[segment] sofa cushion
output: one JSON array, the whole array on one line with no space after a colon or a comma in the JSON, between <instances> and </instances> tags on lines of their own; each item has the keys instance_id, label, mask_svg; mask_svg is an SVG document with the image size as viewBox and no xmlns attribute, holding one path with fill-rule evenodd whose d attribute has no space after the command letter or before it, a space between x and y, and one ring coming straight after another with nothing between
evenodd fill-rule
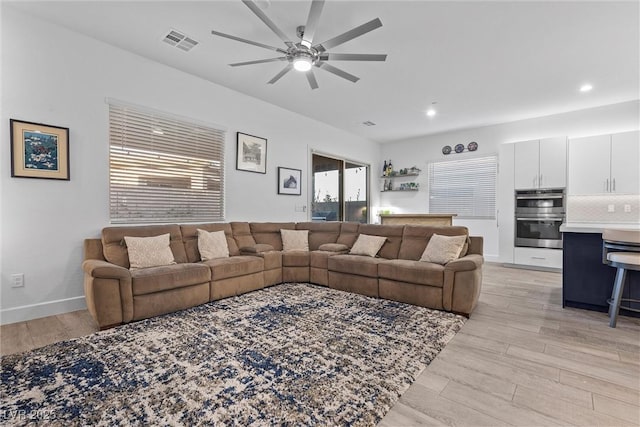
<instances>
[{"instance_id":1,"label":"sofa cushion","mask_svg":"<svg viewBox=\"0 0 640 427\"><path fill-rule=\"evenodd\" d=\"M200 224L184 224L180 226L185 250L189 262L200 262L202 258L198 246L198 229L210 232L224 231L228 250L230 256L239 255L239 249L233 237L231 225L227 223L204 223Z\"/></svg>"},{"instance_id":2,"label":"sofa cushion","mask_svg":"<svg viewBox=\"0 0 640 427\"><path fill-rule=\"evenodd\" d=\"M346 245L349 248L351 248L355 242L358 236L358 231L361 224L354 222L342 222L340 229L340 234L335 242L337 243Z\"/></svg>"},{"instance_id":3,"label":"sofa cushion","mask_svg":"<svg viewBox=\"0 0 640 427\"><path fill-rule=\"evenodd\" d=\"M461 226L437 226L415 225L408 225L404 227L401 246L398 255L398 259L418 260L420 259L426 247L429 240L434 233L450 236L461 235L468 235L468 228Z\"/></svg>"},{"instance_id":4,"label":"sofa cushion","mask_svg":"<svg viewBox=\"0 0 640 427\"><path fill-rule=\"evenodd\" d=\"M252 236L257 244L268 244L274 247L275 250L282 250L283 248L280 230L283 229L295 230L295 223L289 223L264 222L266 223L251 223L249 224Z\"/></svg>"},{"instance_id":5,"label":"sofa cushion","mask_svg":"<svg viewBox=\"0 0 640 427\"><path fill-rule=\"evenodd\" d=\"M378 265L378 271L379 277L391 280L410 283L442 287L444 282L444 266L437 264L428 262L409 260L404 260L399 259L395 260L385 260Z\"/></svg>"},{"instance_id":6,"label":"sofa cushion","mask_svg":"<svg viewBox=\"0 0 640 427\"><path fill-rule=\"evenodd\" d=\"M283 252L296 251L309 251L309 230L292 230L282 229L280 230L283 247Z\"/></svg>"},{"instance_id":7,"label":"sofa cushion","mask_svg":"<svg viewBox=\"0 0 640 427\"><path fill-rule=\"evenodd\" d=\"M181 263L188 262L184 248L180 226L172 224L170 225L133 226L111 227L105 227L102 231L102 237L103 253L106 260L121 267L130 268L128 253L124 239L124 236L141 237L149 237L169 233L170 235L170 247L176 262Z\"/></svg>"},{"instance_id":8,"label":"sofa cushion","mask_svg":"<svg viewBox=\"0 0 640 427\"><path fill-rule=\"evenodd\" d=\"M210 267L212 281L242 276L254 273L262 272L264 267L264 262L261 257L253 256L234 256L236 257L214 259L214 260L205 261L204 264Z\"/></svg>"},{"instance_id":9,"label":"sofa cushion","mask_svg":"<svg viewBox=\"0 0 640 427\"><path fill-rule=\"evenodd\" d=\"M402 238L404 227L403 225L387 225L365 224L361 224L358 230L360 234L363 234L386 237L387 239L378 254L381 258L392 259L398 258L398 254Z\"/></svg>"},{"instance_id":10,"label":"sofa cushion","mask_svg":"<svg viewBox=\"0 0 640 427\"><path fill-rule=\"evenodd\" d=\"M360 234L350 250L349 254L356 255L362 255L371 257L375 257L385 243L388 238L381 236L372 236L364 234Z\"/></svg>"},{"instance_id":11,"label":"sofa cushion","mask_svg":"<svg viewBox=\"0 0 640 427\"><path fill-rule=\"evenodd\" d=\"M319 249L320 245L327 243L335 243L337 240L340 233L341 226L341 222L305 222L301 223L296 223L296 230L309 230L309 249L313 251Z\"/></svg>"},{"instance_id":12,"label":"sofa cushion","mask_svg":"<svg viewBox=\"0 0 640 427\"><path fill-rule=\"evenodd\" d=\"M140 237L124 236L129 258L130 269L135 269L169 265L176 263L172 252L170 248L170 234L166 233L158 236L144 237Z\"/></svg>"},{"instance_id":13,"label":"sofa cushion","mask_svg":"<svg viewBox=\"0 0 640 427\"><path fill-rule=\"evenodd\" d=\"M336 255L328 257L328 270L348 274L378 278L378 264L384 260L378 258L374 258L366 256L344 254L346 255Z\"/></svg>"},{"instance_id":14,"label":"sofa cushion","mask_svg":"<svg viewBox=\"0 0 640 427\"><path fill-rule=\"evenodd\" d=\"M172 265L133 270L131 274L132 278L132 287L133 295L141 295L210 282L211 276L210 268L202 264L182 263Z\"/></svg>"},{"instance_id":15,"label":"sofa cushion","mask_svg":"<svg viewBox=\"0 0 640 427\"><path fill-rule=\"evenodd\" d=\"M249 247L255 246L256 242L251 233L250 226L248 222L231 222L230 225L232 230L232 234L238 248Z\"/></svg>"},{"instance_id":16,"label":"sofa cushion","mask_svg":"<svg viewBox=\"0 0 640 427\"><path fill-rule=\"evenodd\" d=\"M438 234L434 234L429 241L420 260L444 265L458 258L462 251L463 247L467 241L467 236L443 236Z\"/></svg>"},{"instance_id":17,"label":"sofa cushion","mask_svg":"<svg viewBox=\"0 0 640 427\"><path fill-rule=\"evenodd\" d=\"M310 258L310 253L307 251L290 251L288 252L282 252L282 265L286 267L299 266L309 266Z\"/></svg>"}]
</instances>

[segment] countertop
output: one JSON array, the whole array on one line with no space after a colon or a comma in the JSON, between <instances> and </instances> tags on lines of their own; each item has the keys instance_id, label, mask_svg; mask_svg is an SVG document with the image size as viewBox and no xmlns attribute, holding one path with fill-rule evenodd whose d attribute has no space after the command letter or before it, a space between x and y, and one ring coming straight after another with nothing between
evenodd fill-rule
<instances>
[{"instance_id":1,"label":"countertop","mask_svg":"<svg viewBox=\"0 0 640 427\"><path fill-rule=\"evenodd\" d=\"M640 229L640 223L563 223L560 227L560 232L577 233L601 233L605 229L625 229L636 230Z\"/></svg>"}]
</instances>

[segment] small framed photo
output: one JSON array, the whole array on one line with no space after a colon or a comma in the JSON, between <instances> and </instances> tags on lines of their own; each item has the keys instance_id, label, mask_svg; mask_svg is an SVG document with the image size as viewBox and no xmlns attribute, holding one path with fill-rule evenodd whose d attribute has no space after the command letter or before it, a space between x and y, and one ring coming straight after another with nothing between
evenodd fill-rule
<instances>
[{"instance_id":1,"label":"small framed photo","mask_svg":"<svg viewBox=\"0 0 640 427\"><path fill-rule=\"evenodd\" d=\"M288 168L284 167L278 167L278 194L293 195L301 195L301 184L302 186L301 177L301 170Z\"/></svg>"},{"instance_id":2,"label":"small framed photo","mask_svg":"<svg viewBox=\"0 0 640 427\"><path fill-rule=\"evenodd\" d=\"M266 174L267 139L238 132L237 135L237 162L236 169L251 172Z\"/></svg>"},{"instance_id":3,"label":"small framed photo","mask_svg":"<svg viewBox=\"0 0 640 427\"><path fill-rule=\"evenodd\" d=\"M16 177L70 180L69 155L69 128L10 119L11 167L11 176Z\"/></svg>"}]
</instances>

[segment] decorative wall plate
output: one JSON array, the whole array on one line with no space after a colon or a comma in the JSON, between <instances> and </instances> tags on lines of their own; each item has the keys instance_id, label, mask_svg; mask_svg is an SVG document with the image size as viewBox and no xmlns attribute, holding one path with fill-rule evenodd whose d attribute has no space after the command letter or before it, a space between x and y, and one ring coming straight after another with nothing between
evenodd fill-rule
<instances>
[{"instance_id":1,"label":"decorative wall plate","mask_svg":"<svg viewBox=\"0 0 640 427\"><path fill-rule=\"evenodd\" d=\"M467 149L470 151L476 151L478 148L478 143L474 141L473 141L468 144Z\"/></svg>"},{"instance_id":2,"label":"decorative wall plate","mask_svg":"<svg viewBox=\"0 0 640 427\"><path fill-rule=\"evenodd\" d=\"M461 153L463 152L465 148L463 144L457 144L455 147L455 152L457 153Z\"/></svg>"},{"instance_id":3,"label":"decorative wall plate","mask_svg":"<svg viewBox=\"0 0 640 427\"><path fill-rule=\"evenodd\" d=\"M446 155L450 154L452 150L452 148L451 147L447 145L442 148L442 153Z\"/></svg>"}]
</instances>

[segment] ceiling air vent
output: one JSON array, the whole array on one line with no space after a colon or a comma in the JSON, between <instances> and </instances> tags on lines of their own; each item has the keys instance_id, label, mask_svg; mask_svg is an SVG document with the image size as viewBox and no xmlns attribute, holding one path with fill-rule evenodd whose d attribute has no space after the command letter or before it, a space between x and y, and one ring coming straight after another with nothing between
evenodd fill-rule
<instances>
[{"instance_id":1,"label":"ceiling air vent","mask_svg":"<svg viewBox=\"0 0 640 427\"><path fill-rule=\"evenodd\" d=\"M163 41L184 51L189 51L199 43L195 40L176 30L171 29L168 34L164 37Z\"/></svg>"},{"instance_id":2,"label":"ceiling air vent","mask_svg":"<svg viewBox=\"0 0 640 427\"><path fill-rule=\"evenodd\" d=\"M370 121L367 121L363 122L363 125L368 126L375 126L376 124L374 122Z\"/></svg>"}]
</instances>

